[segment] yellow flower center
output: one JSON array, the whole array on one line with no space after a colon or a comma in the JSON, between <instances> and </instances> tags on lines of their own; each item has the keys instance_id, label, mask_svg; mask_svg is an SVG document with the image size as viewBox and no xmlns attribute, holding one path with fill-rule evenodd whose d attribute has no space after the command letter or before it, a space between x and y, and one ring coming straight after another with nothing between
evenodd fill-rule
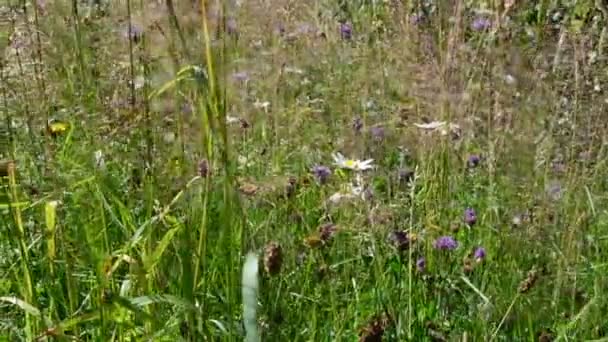
<instances>
[{"instance_id":1,"label":"yellow flower center","mask_svg":"<svg viewBox=\"0 0 608 342\"><path fill-rule=\"evenodd\" d=\"M349 168L351 168L355 167L356 163L354 160L346 160L344 163L345 166Z\"/></svg>"}]
</instances>

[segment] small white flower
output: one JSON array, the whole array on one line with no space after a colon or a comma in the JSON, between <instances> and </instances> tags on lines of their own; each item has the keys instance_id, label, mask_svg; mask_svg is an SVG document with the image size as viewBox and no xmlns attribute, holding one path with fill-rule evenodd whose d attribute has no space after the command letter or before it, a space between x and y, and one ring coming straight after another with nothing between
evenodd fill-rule
<instances>
[{"instance_id":1,"label":"small white flower","mask_svg":"<svg viewBox=\"0 0 608 342\"><path fill-rule=\"evenodd\" d=\"M429 123L419 124L415 123L414 125L419 128L429 130L434 130L445 125L447 123L444 121L434 121Z\"/></svg>"},{"instance_id":2,"label":"small white flower","mask_svg":"<svg viewBox=\"0 0 608 342\"><path fill-rule=\"evenodd\" d=\"M341 201L345 199L349 199L353 197L353 195L351 194L339 192L336 192L328 198L328 202L332 203L333 204L337 204L341 202Z\"/></svg>"},{"instance_id":3,"label":"small white flower","mask_svg":"<svg viewBox=\"0 0 608 342\"><path fill-rule=\"evenodd\" d=\"M516 78L512 75L510 74L506 74L505 77L505 82L509 85L513 85L517 82Z\"/></svg>"},{"instance_id":4,"label":"small white flower","mask_svg":"<svg viewBox=\"0 0 608 342\"><path fill-rule=\"evenodd\" d=\"M368 159L363 161L356 159L347 159L339 152L332 155L337 166L344 169L348 169L356 171L361 171L368 170L374 168L373 159Z\"/></svg>"},{"instance_id":5,"label":"small white flower","mask_svg":"<svg viewBox=\"0 0 608 342\"><path fill-rule=\"evenodd\" d=\"M256 99L255 103L253 104L255 108L262 109L263 109L266 111L267 111L270 105L270 102L268 101L259 101L259 99Z\"/></svg>"},{"instance_id":6,"label":"small white flower","mask_svg":"<svg viewBox=\"0 0 608 342\"><path fill-rule=\"evenodd\" d=\"M240 118L235 116L227 115L226 118L226 123L228 124L232 124L240 122Z\"/></svg>"},{"instance_id":7,"label":"small white flower","mask_svg":"<svg viewBox=\"0 0 608 342\"><path fill-rule=\"evenodd\" d=\"M94 152L94 157L96 166L101 169L104 169L105 167L105 159L102 150L98 150Z\"/></svg>"}]
</instances>

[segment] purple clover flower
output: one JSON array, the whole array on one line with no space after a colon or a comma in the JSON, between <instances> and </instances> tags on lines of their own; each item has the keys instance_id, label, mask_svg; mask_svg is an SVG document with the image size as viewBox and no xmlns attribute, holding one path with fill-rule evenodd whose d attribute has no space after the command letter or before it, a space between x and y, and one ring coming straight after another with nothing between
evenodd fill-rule
<instances>
[{"instance_id":1,"label":"purple clover flower","mask_svg":"<svg viewBox=\"0 0 608 342\"><path fill-rule=\"evenodd\" d=\"M352 24L346 22L340 24L340 32L342 39L346 40L350 40L352 37L352 30L353 32Z\"/></svg>"},{"instance_id":2,"label":"purple clover flower","mask_svg":"<svg viewBox=\"0 0 608 342\"><path fill-rule=\"evenodd\" d=\"M464 214L464 220L466 224L470 226L474 225L477 221L477 217L475 212L473 208L466 208Z\"/></svg>"},{"instance_id":3,"label":"purple clover flower","mask_svg":"<svg viewBox=\"0 0 608 342\"><path fill-rule=\"evenodd\" d=\"M326 184L328 180L332 173L330 169L328 167L321 165L317 165L312 168L311 172L312 172L314 176L320 184Z\"/></svg>"},{"instance_id":4,"label":"purple clover flower","mask_svg":"<svg viewBox=\"0 0 608 342\"><path fill-rule=\"evenodd\" d=\"M424 257L420 257L416 262L416 267L418 272L423 273L426 269L426 261Z\"/></svg>"},{"instance_id":5,"label":"purple clover flower","mask_svg":"<svg viewBox=\"0 0 608 342\"><path fill-rule=\"evenodd\" d=\"M491 27L492 23L490 19L481 17L475 18L471 25L472 29L476 31L480 31L488 29Z\"/></svg>"},{"instance_id":6,"label":"purple clover flower","mask_svg":"<svg viewBox=\"0 0 608 342\"><path fill-rule=\"evenodd\" d=\"M484 248L482 247L477 247L474 252L473 255L474 259L478 262L482 261L486 256L486 252Z\"/></svg>"},{"instance_id":7,"label":"purple clover flower","mask_svg":"<svg viewBox=\"0 0 608 342\"><path fill-rule=\"evenodd\" d=\"M452 250L457 248L459 244L458 243L452 236L440 236L434 243L434 248L440 250Z\"/></svg>"}]
</instances>

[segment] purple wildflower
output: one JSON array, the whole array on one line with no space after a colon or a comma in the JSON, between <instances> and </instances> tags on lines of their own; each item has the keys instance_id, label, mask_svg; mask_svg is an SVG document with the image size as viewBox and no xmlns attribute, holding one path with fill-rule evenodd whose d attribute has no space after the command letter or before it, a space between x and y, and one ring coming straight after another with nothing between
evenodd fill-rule
<instances>
[{"instance_id":1,"label":"purple wildflower","mask_svg":"<svg viewBox=\"0 0 608 342\"><path fill-rule=\"evenodd\" d=\"M356 134L360 133L363 127L363 122L361 118L359 117L353 118L352 127Z\"/></svg>"},{"instance_id":2,"label":"purple wildflower","mask_svg":"<svg viewBox=\"0 0 608 342\"><path fill-rule=\"evenodd\" d=\"M478 262L482 261L485 257L486 256L486 252L484 248L482 247L477 247L475 250L473 255L474 259Z\"/></svg>"},{"instance_id":3,"label":"purple wildflower","mask_svg":"<svg viewBox=\"0 0 608 342\"><path fill-rule=\"evenodd\" d=\"M422 273L425 271L426 267L426 261L424 257L420 257L416 262L416 267L418 271L418 272Z\"/></svg>"},{"instance_id":4,"label":"purple wildflower","mask_svg":"<svg viewBox=\"0 0 608 342\"><path fill-rule=\"evenodd\" d=\"M352 33L353 27L352 29L352 24L344 22L346 23L340 23L340 32L342 39L349 40L352 38Z\"/></svg>"},{"instance_id":5,"label":"purple wildflower","mask_svg":"<svg viewBox=\"0 0 608 342\"><path fill-rule=\"evenodd\" d=\"M471 26L473 30L478 31L486 30L486 29L490 28L492 24L490 20L491 19L480 17L474 20Z\"/></svg>"},{"instance_id":6,"label":"purple wildflower","mask_svg":"<svg viewBox=\"0 0 608 342\"><path fill-rule=\"evenodd\" d=\"M384 139L385 135L385 131L384 127L380 126L375 126L371 128L370 131L371 134L374 139L380 141Z\"/></svg>"},{"instance_id":7,"label":"purple wildflower","mask_svg":"<svg viewBox=\"0 0 608 342\"><path fill-rule=\"evenodd\" d=\"M469 156L467 162L467 166L470 168L474 168L478 166L481 160L480 156L474 154Z\"/></svg>"},{"instance_id":8,"label":"purple wildflower","mask_svg":"<svg viewBox=\"0 0 608 342\"><path fill-rule=\"evenodd\" d=\"M457 248L459 244L458 243L453 237L449 236L442 236L437 239L434 243L434 247L435 249L444 250L452 250Z\"/></svg>"},{"instance_id":9,"label":"purple wildflower","mask_svg":"<svg viewBox=\"0 0 608 342\"><path fill-rule=\"evenodd\" d=\"M475 212L473 208L466 208L464 214L464 220L466 224L470 226L474 225L477 221L477 217Z\"/></svg>"},{"instance_id":10,"label":"purple wildflower","mask_svg":"<svg viewBox=\"0 0 608 342\"><path fill-rule=\"evenodd\" d=\"M313 167L311 171L317 180L320 184L325 184L328 180L332 173L330 169L327 167L322 165L318 165Z\"/></svg>"},{"instance_id":11,"label":"purple wildflower","mask_svg":"<svg viewBox=\"0 0 608 342\"><path fill-rule=\"evenodd\" d=\"M198 167L198 172L200 177L205 178L209 176L210 171L209 166L209 161L208 163L207 159L203 159L199 162Z\"/></svg>"}]
</instances>

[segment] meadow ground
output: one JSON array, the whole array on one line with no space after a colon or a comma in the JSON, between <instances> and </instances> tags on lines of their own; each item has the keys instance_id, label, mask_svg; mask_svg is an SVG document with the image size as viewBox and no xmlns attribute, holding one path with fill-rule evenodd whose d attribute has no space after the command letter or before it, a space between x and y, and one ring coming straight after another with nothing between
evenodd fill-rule
<instances>
[{"instance_id":1,"label":"meadow ground","mask_svg":"<svg viewBox=\"0 0 608 342\"><path fill-rule=\"evenodd\" d=\"M608 341L608 219L606 125L608 65L605 52L607 11L603 1L325 1L253 0L201 7L194 1L81 1L5 0L0 6L0 341L238 341L242 340L297 341ZM260 257L252 260L242 281L243 264L249 251Z\"/></svg>"}]
</instances>

